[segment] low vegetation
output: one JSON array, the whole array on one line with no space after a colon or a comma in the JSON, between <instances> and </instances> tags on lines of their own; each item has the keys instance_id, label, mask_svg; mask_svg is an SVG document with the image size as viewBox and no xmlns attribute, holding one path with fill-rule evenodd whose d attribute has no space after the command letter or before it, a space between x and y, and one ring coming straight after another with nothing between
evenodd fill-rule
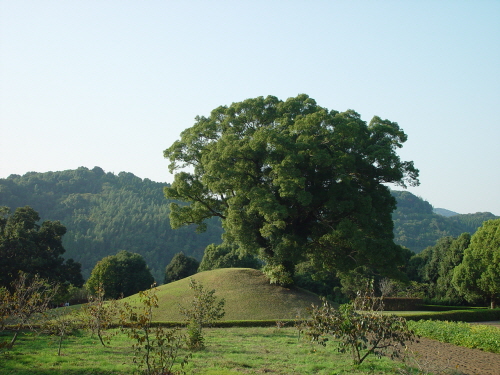
<instances>
[{"instance_id":1,"label":"low vegetation","mask_svg":"<svg viewBox=\"0 0 500 375\"><path fill-rule=\"evenodd\" d=\"M122 331L133 341L132 348L134 352L133 362L137 367L138 371L147 375L175 375L184 373L182 369L188 361L189 354L185 355L183 359L178 362L179 352L185 337L180 334L177 328L168 329L161 326L152 324L153 310L158 308L158 299L156 295L156 288L154 284L151 289L139 292L139 299L142 306L132 306L127 303L123 304L124 308L121 312L120 322ZM179 362L180 369L174 371L173 368Z\"/></svg>"},{"instance_id":2,"label":"low vegetation","mask_svg":"<svg viewBox=\"0 0 500 375\"><path fill-rule=\"evenodd\" d=\"M203 333L203 327L210 326L215 322L223 318L225 314L224 307L226 301L215 296L214 297L215 289L210 290L206 288L200 283L191 278L189 286L194 294L191 304L188 307L180 306L180 312L184 315L187 322L187 327L188 337L187 344L189 349L196 350L205 348Z\"/></svg>"},{"instance_id":3,"label":"low vegetation","mask_svg":"<svg viewBox=\"0 0 500 375\"><path fill-rule=\"evenodd\" d=\"M500 328L492 326L477 324L471 324L463 322L435 321L431 320L423 320L416 322L408 322L409 327L414 330L417 335L426 337L460 346L471 348L475 348L494 353L500 353Z\"/></svg>"},{"instance_id":4,"label":"low vegetation","mask_svg":"<svg viewBox=\"0 0 500 375\"><path fill-rule=\"evenodd\" d=\"M289 375L336 374L347 373L355 375L368 374L398 374L403 365L388 358L369 358L359 366L353 367L350 358L338 352L335 345L324 347L313 344L303 336L299 337L298 332L294 327L284 328L269 327L265 328L210 328L205 331L210 343L205 350L194 352L188 363L183 369L187 375L195 374L216 375L250 373L267 373ZM57 340L48 335L35 338L28 336L22 336L18 346L10 351L8 356L1 359L0 370L1 374L31 375L35 373L66 374L70 373L74 375L92 374L96 375L105 374L135 374L136 368L131 363L134 352L130 345L130 339L124 334L120 333L115 336L111 347L103 347L86 332L80 332L67 338L63 348L63 356L57 356ZM173 372L180 370L183 356L190 353L183 347L178 360L172 368Z\"/></svg>"},{"instance_id":5,"label":"low vegetation","mask_svg":"<svg viewBox=\"0 0 500 375\"><path fill-rule=\"evenodd\" d=\"M409 329L405 319L392 314L383 314L377 311L364 311L356 310L354 304L345 304L336 309L325 300L322 306L314 306L311 310L312 319L308 320L304 323L305 332L313 341L325 346L332 337L339 341L338 350L342 353L350 352L354 365L359 365L371 354L378 356L389 355L393 358L400 358L407 344L415 340L414 333Z\"/></svg>"},{"instance_id":6,"label":"low vegetation","mask_svg":"<svg viewBox=\"0 0 500 375\"><path fill-rule=\"evenodd\" d=\"M306 314L294 319L280 318L284 311L293 311L311 295L299 290L269 285L260 271L249 269L222 269L200 273L191 278L153 288L117 302L104 302L102 289L85 309L75 306L52 309L47 315L47 324L41 324L37 335L30 331L22 331L15 346L5 346L0 357L0 372L8 374L32 374L36 368L40 373L105 374L130 374L134 373L155 374L220 374L270 372L277 374L325 374L349 372L354 374L419 373L399 362L391 362L388 356L403 354L404 344L413 341L413 331L420 335L469 347L477 347L487 351L499 352L498 329L445 322L407 322L401 317L373 311L379 304L372 303L376 298L358 298L363 303L342 305L339 309L328 304L312 309L308 320L303 319ZM187 327L169 327L160 323L172 320L156 318L168 315L173 307L187 318ZM250 320L235 322L245 311L245 305L250 310L267 314L267 321ZM181 309L182 298L171 299L177 287L185 291L190 286L198 297L193 300L193 293L187 293ZM217 322L226 328L203 328L203 336L199 328L225 316L223 312L231 314L232 319ZM486 311L494 314L497 310L470 309L462 312L479 316ZM0 332L0 342L8 342L14 333L7 331ZM82 321L83 313L93 306L95 312ZM253 301L248 306L244 304L245 298ZM384 355L379 360L371 354ZM448 312L433 312L437 316ZM118 323L121 328L110 328ZM319 299L315 296L315 305Z\"/></svg>"}]
</instances>

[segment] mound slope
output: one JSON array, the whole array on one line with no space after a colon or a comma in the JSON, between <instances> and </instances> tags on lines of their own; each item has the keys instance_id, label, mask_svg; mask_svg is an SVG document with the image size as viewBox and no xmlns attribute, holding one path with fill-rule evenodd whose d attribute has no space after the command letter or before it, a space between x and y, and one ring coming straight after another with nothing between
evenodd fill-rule
<instances>
[{"instance_id":1,"label":"mound slope","mask_svg":"<svg viewBox=\"0 0 500 375\"><path fill-rule=\"evenodd\" d=\"M226 268L197 273L191 277L202 284L209 290L216 289L215 296L225 298L226 302L225 307L226 314L223 320L265 320L292 319L298 316L307 317L306 307L310 307L312 303L319 304L321 299L315 294L297 287L286 288L269 284L268 280L262 272L254 269L246 268ZM188 286L190 277L158 287L157 295L159 300L159 308L155 309L153 319L157 321L182 321L184 317L179 312L179 304L188 308L193 297L193 293ZM126 298L132 303L137 300L137 295Z\"/></svg>"}]
</instances>

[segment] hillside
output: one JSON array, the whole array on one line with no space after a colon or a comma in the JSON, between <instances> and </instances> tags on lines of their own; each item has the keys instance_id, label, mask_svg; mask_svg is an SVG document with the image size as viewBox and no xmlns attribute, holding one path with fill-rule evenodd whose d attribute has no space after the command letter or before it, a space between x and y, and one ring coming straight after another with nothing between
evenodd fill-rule
<instances>
[{"instance_id":1,"label":"hillside","mask_svg":"<svg viewBox=\"0 0 500 375\"><path fill-rule=\"evenodd\" d=\"M306 308L310 307L312 303L318 304L321 302L318 296L301 288L293 287L289 289L269 284L268 280L262 272L254 269L244 268L226 268L202 272L192 276L196 281L201 282L207 290L216 289L215 297L226 299L225 308L226 313L223 320L267 320L290 319L307 315ZM183 317L179 312L179 304L187 308L192 300L193 294L189 288L189 277L181 280L158 287L159 309L155 309L153 320L158 321L182 321ZM134 295L123 300L133 304L137 303L138 297Z\"/></svg>"},{"instance_id":2,"label":"hillside","mask_svg":"<svg viewBox=\"0 0 500 375\"><path fill-rule=\"evenodd\" d=\"M66 250L65 256L81 263L84 278L88 277L95 264L104 257L125 250L142 254L157 281L163 281L165 267L176 253L183 251L185 255L201 260L204 249L209 243L220 243L222 231L219 220L211 220L205 233L198 234L190 227L172 230L169 223L169 201L163 196L163 188L166 184L140 178L130 173L122 172L117 175L104 172L99 166L92 169L82 167L75 170L41 173L31 172L22 176L12 175L5 179L0 179L0 206L8 206L13 210L18 207L29 205L39 212L42 220L59 220L67 227L67 233L63 238L63 244ZM478 213L447 217L434 213L431 204L406 191L392 191L398 202L398 209L393 213L395 242L417 252L435 244L438 239L444 236L457 236L464 232L474 233L483 221L496 218L492 213Z\"/></svg>"},{"instance_id":3,"label":"hillside","mask_svg":"<svg viewBox=\"0 0 500 375\"><path fill-rule=\"evenodd\" d=\"M434 208L433 211L434 213L447 217L456 216L454 215L459 215L459 213L442 208Z\"/></svg>"},{"instance_id":4,"label":"hillside","mask_svg":"<svg viewBox=\"0 0 500 375\"><path fill-rule=\"evenodd\" d=\"M130 173L121 172L117 175L106 173L98 166L91 170L82 167L75 170L41 173L30 172L23 176L13 175L6 179L0 179L0 206L8 206L13 210L18 207L28 205L38 211L42 220L59 220L66 226L67 232L63 238L63 245L66 250L65 256L81 263L83 276L87 278L95 264L105 256L116 254L120 249L138 253L144 257L156 280L163 281L165 267L176 253L182 251L187 255L201 259L204 249L209 243L219 243L222 231L218 222L214 220L208 223L207 233L197 234L194 228L182 228L174 231L170 226L168 216L170 202L163 195L162 190L165 184L141 179Z\"/></svg>"},{"instance_id":5,"label":"hillside","mask_svg":"<svg viewBox=\"0 0 500 375\"><path fill-rule=\"evenodd\" d=\"M430 246L433 246L440 237L451 236L456 237L465 232L472 234L481 226L484 221L497 218L498 217L490 213L459 214L448 217L435 213L430 203L406 191L392 191L397 201L397 209L393 214L395 242L412 250L417 253Z\"/></svg>"}]
</instances>

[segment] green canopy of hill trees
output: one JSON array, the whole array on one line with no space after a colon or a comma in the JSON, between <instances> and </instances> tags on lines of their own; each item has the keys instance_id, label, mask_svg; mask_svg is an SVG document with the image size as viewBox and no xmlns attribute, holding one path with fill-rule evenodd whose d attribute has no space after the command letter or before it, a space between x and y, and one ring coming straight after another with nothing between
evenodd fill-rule
<instances>
[{"instance_id":1,"label":"green canopy of hill trees","mask_svg":"<svg viewBox=\"0 0 500 375\"><path fill-rule=\"evenodd\" d=\"M219 243L222 230L216 220L209 222L209 231L198 235L193 227L189 227L176 230L171 229L169 222L169 201L165 199L162 190L165 184L139 178L130 173L121 172L117 175L104 172L99 166L92 169L82 167L75 170L41 173L30 172L22 176L12 175L5 179L0 179L0 206L10 207L13 211L18 207L29 205L39 213L42 220L58 220L68 229L63 238L63 245L66 250L64 257L73 259L82 264L82 274L86 279L98 261L107 256L117 254L121 249L142 255L156 280L163 281L165 267L176 253L182 251L187 255L201 260L205 247L211 243Z\"/></svg>"},{"instance_id":2,"label":"green canopy of hill trees","mask_svg":"<svg viewBox=\"0 0 500 375\"><path fill-rule=\"evenodd\" d=\"M418 197L407 191L391 191L397 201L397 210L393 212L395 242L400 245L406 247L416 253L418 253L430 246L434 246L440 238L449 236L456 237L464 233L468 233L473 234L485 221L498 218L490 212L480 212L472 214L464 214L447 217L434 213L432 205L428 202Z\"/></svg>"}]
</instances>

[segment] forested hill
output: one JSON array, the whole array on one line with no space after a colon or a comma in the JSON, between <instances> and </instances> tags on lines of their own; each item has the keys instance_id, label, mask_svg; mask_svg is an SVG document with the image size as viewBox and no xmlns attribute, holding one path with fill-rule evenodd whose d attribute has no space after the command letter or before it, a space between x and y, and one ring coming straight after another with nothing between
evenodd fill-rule
<instances>
[{"instance_id":1,"label":"forested hill","mask_svg":"<svg viewBox=\"0 0 500 375\"><path fill-rule=\"evenodd\" d=\"M157 281L163 281L165 267L177 252L183 251L185 255L201 259L205 247L211 243L220 243L222 230L219 223L215 220L209 223L207 233L197 234L193 228L171 229L169 222L169 203L163 194L164 183L159 183L137 177L130 173L121 172L117 175L105 172L99 167L89 169L82 167L75 170L41 173L30 172L22 176L12 175L5 179L0 179L0 206L9 206L13 212L17 207L29 205L38 211L42 220L60 220L68 229L63 238L63 244L66 250L65 256L81 263L83 276L87 278L95 264L105 256L116 254L120 249L138 253L143 256Z\"/></svg>"},{"instance_id":2,"label":"forested hill","mask_svg":"<svg viewBox=\"0 0 500 375\"><path fill-rule=\"evenodd\" d=\"M392 193L397 199L397 209L393 214L395 242L408 248L418 253L429 246L433 246L440 237L451 236L456 237L465 232L472 234L481 226L484 221L494 219L498 217L488 212L482 212L471 214L459 214L448 217L433 212L433 208L430 203L406 191L393 191Z\"/></svg>"},{"instance_id":3,"label":"forested hill","mask_svg":"<svg viewBox=\"0 0 500 375\"><path fill-rule=\"evenodd\" d=\"M209 221L207 233L197 234L193 228L171 229L168 217L170 203L164 196L162 191L165 184L141 179L130 173L122 172L117 175L104 172L99 166L92 169L82 167L75 170L41 173L31 172L22 176L12 175L5 179L0 179L0 206L7 206L13 209L28 205L37 210L43 220L60 220L68 229L62 241L66 250L65 256L81 263L84 277L88 277L95 264L105 256L116 254L120 249L142 254L156 279L162 282L165 268L175 254L181 251L200 260L204 249L209 243L220 243L222 230L217 220ZM408 192L393 191L398 201L398 209L393 215L395 226L395 241L417 252L435 244L436 240L444 236L457 236L464 232L474 233L484 220L497 218L490 213L481 213L446 217L433 213L433 208L429 203Z\"/></svg>"}]
</instances>

